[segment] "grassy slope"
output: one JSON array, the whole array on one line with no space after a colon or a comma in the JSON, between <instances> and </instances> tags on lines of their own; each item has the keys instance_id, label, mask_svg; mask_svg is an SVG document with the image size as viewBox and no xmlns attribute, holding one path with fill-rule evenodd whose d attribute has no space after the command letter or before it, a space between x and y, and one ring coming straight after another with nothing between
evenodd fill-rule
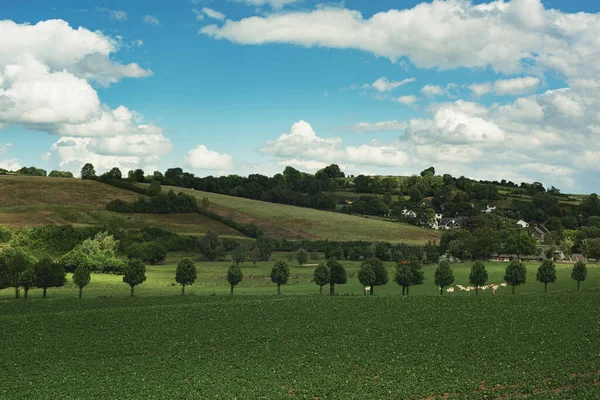
<instances>
[{"instance_id":1,"label":"grassy slope","mask_svg":"<svg viewBox=\"0 0 600 400\"><path fill-rule=\"evenodd\" d=\"M229 286L225 278L230 262L197 262L198 274L196 284L187 288L187 292L201 295L214 294L224 295L229 293ZM240 266L245 278L236 290L239 295L273 295L277 288L270 280L269 275L275 259L284 259L288 255L277 254L271 262L259 263L254 267L248 261ZM175 263L162 266L148 266L147 281L136 289L137 296L177 295L181 289L175 283ZM294 261L288 261L291 268L291 277L288 284L282 288L283 295L318 295L318 288L312 281L313 266L308 265L301 267ZM108 296L127 296L130 288L122 282L122 277L115 275L93 275L90 285L84 291L85 297ZM337 287L337 293L344 295L362 295L362 287L356 277L360 262L343 262L347 269L348 283ZM551 293L574 290L577 283L570 279L571 265L557 264L557 283L548 285ZM433 277L435 266L425 266L425 284L411 288L411 295L439 296ZM518 294L531 294L543 292L543 285L535 280L535 276L539 263L527 264L528 270L527 282L516 290ZM388 262L389 280L387 285L375 288L376 295L399 295L402 289L393 281L394 271L393 263ZM600 288L600 266L589 264L588 269L588 279L581 285L585 290ZM502 283L506 263L487 263L489 278L488 283ZM49 289L49 296L73 298L77 296L77 291L70 278L65 287ZM469 264L452 265L456 279L454 283L468 286ZM0 299L9 299L14 297L14 291L10 289L0 291ZM41 290L33 288L30 292L30 298L41 298ZM510 295L510 288L499 288L497 296ZM448 296L473 296L473 293L457 292ZM491 291L481 291L481 296L492 296ZM309 261L312 265L322 261Z\"/></svg>"},{"instance_id":2,"label":"grassy slope","mask_svg":"<svg viewBox=\"0 0 600 400\"><path fill-rule=\"evenodd\" d=\"M225 236L243 236L232 228L200 215L162 215L140 214L119 214L105 210L106 204L112 200L117 199L132 201L142 195L97 182L74 179L40 177L0 176L0 225L16 228L52 224L94 225L103 223L116 218L120 220L125 228L137 228L145 226L158 226L178 233L195 234L203 234L211 230Z\"/></svg>"},{"instance_id":3,"label":"grassy slope","mask_svg":"<svg viewBox=\"0 0 600 400\"><path fill-rule=\"evenodd\" d=\"M331 212L271 203L211 193L178 188L172 188L177 191L182 191L195 195L199 200L206 197L215 207L215 211L220 213L240 222L253 222L268 234L278 238L297 239L327 239L333 241L346 241L351 240L403 242L408 243L422 243L428 240L439 239L440 233L432 230L419 228L408 224L379 221L371 218L364 218Z\"/></svg>"},{"instance_id":4,"label":"grassy slope","mask_svg":"<svg viewBox=\"0 0 600 400\"><path fill-rule=\"evenodd\" d=\"M486 297L327 297L291 297L277 298L196 296L161 298L134 298L15 302L0 302L0 398L15 399L83 398L88 399L217 399L437 399L597 399L600 395L597 373L600 369L599 310L600 290L549 295Z\"/></svg>"}]
</instances>

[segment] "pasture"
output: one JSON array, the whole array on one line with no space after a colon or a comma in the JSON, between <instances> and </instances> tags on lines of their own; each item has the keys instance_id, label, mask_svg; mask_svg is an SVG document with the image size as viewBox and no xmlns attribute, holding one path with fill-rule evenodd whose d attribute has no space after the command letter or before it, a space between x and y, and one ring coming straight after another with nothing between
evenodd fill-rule
<instances>
[{"instance_id":1,"label":"pasture","mask_svg":"<svg viewBox=\"0 0 600 400\"><path fill-rule=\"evenodd\" d=\"M592 399L600 397L600 348L600 289L522 296L373 296L284 296L280 298L248 296L211 296L66 299L0 302L0 399L88 398L168 399L483 399L533 398L538 399Z\"/></svg>"},{"instance_id":2,"label":"pasture","mask_svg":"<svg viewBox=\"0 0 600 400\"><path fill-rule=\"evenodd\" d=\"M253 222L267 234L275 238L344 241L387 241L393 243L403 242L409 244L422 244L429 240L439 240L440 233L430 229L426 229L403 223L384 221L374 218L362 217L287 205L263 202L254 200L175 187L171 189L194 195L199 201L206 197L211 204L211 209L238 222L246 223ZM171 188L166 186L162 190L168 190Z\"/></svg>"},{"instance_id":3,"label":"pasture","mask_svg":"<svg viewBox=\"0 0 600 400\"><path fill-rule=\"evenodd\" d=\"M292 253L276 253L271 262L258 262L255 268L249 261L240 265L245 278L235 290L237 295L275 295L276 285L270 281L270 271L275 261L282 259L288 262L291 271L289 283L282 287L282 295L318 295L319 288L312 282L314 265L324 260L308 261L309 265L301 266L294 260L290 260ZM186 288L186 293L201 295L229 295L229 285L226 279L227 271L232 262L196 262L198 277L195 284ZM169 259L170 264L147 267L147 281L136 288L136 296L178 295L181 289L174 281L177 257ZM84 289L84 297L113 296L129 296L129 287L122 282L122 275L92 274L91 283ZM348 284L336 286L336 294L354 296L363 295L363 288L356 276L361 262L342 261L347 270ZM570 278L572 264L557 264L557 282L548 286L550 292L558 292L576 290L576 282ZM424 266L425 284L411 287L410 296L438 296L439 292L434 283L433 277L436 266ZM533 294L543 292L543 284L536 281L536 274L539 263L527 263L527 282L516 289L516 294ZM395 271L393 262L385 262L389 275L388 284L375 288L375 295L401 295L401 288L393 280ZM488 283L502 283L507 263L491 262L486 264L489 276ZM68 273L68 283L62 288L52 288L48 290L48 297L71 298L77 297L77 291ZM588 264L588 276L586 281L582 283L582 289L600 288L600 265ZM471 263L451 265L456 278L454 285L461 284L467 286ZM11 299L14 295L14 291L10 289L0 290L0 299ZM510 295L511 288L498 288L496 296ZM41 289L32 289L29 294L30 298L41 298ZM475 296L470 292L455 292L446 296ZM480 296L492 296L491 291L480 291Z\"/></svg>"}]
</instances>

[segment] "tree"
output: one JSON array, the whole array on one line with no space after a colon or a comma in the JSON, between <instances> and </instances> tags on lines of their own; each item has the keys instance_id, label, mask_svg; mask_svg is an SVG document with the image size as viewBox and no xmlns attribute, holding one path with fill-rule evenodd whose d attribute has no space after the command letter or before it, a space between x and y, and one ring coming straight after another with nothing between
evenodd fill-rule
<instances>
[{"instance_id":1,"label":"tree","mask_svg":"<svg viewBox=\"0 0 600 400\"><path fill-rule=\"evenodd\" d=\"M480 261L477 261L471 265L471 271L469 277L469 282L475 286L476 294L478 296L479 287L484 286L488 279L488 273L484 263Z\"/></svg>"},{"instance_id":2,"label":"tree","mask_svg":"<svg viewBox=\"0 0 600 400\"><path fill-rule=\"evenodd\" d=\"M441 261L438 267L434 273L434 281L436 285L440 287L440 295L443 295L443 289L448 286L449 286L454 282L455 278L452 270L450 266L449 262L444 260L445 261Z\"/></svg>"},{"instance_id":3,"label":"tree","mask_svg":"<svg viewBox=\"0 0 600 400\"><path fill-rule=\"evenodd\" d=\"M256 267L256 263L261 260L261 256L259 248L255 246L252 249L249 253L249 258L251 262L252 262L254 267Z\"/></svg>"},{"instance_id":4,"label":"tree","mask_svg":"<svg viewBox=\"0 0 600 400\"><path fill-rule=\"evenodd\" d=\"M421 171L420 175L423 177L428 176L426 175L434 176L435 174L435 168L432 166L428 168L422 171Z\"/></svg>"},{"instance_id":5,"label":"tree","mask_svg":"<svg viewBox=\"0 0 600 400\"><path fill-rule=\"evenodd\" d=\"M36 261L34 257L21 248L9 247L0 253L0 286L5 287L11 287L15 289L15 297L20 298L21 274L28 269L33 267Z\"/></svg>"},{"instance_id":6,"label":"tree","mask_svg":"<svg viewBox=\"0 0 600 400\"><path fill-rule=\"evenodd\" d=\"M131 289L131 297L135 296L134 295L134 288L139 285L146 281L146 267L143 261L139 259L130 259L125 269L125 273L123 278L123 282L128 284Z\"/></svg>"},{"instance_id":7,"label":"tree","mask_svg":"<svg viewBox=\"0 0 600 400\"><path fill-rule=\"evenodd\" d=\"M46 257L38 261L35 266L36 280L36 287L43 289L43 298L46 298L47 288L52 287L62 287L66 282L66 274L61 265Z\"/></svg>"},{"instance_id":8,"label":"tree","mask_svg":"<svg viewBox=\"0 0 600 400\"><path fill-rule=\"evenodd\" d=\"M600 259L600 238L587 238L582 241L581 250L584 257L594 259Z\"/></svg>"},{"instance_id":9,"label":"tree","mask_svg":"<svg viewBox=\"0 0 600 400\"><path fill-rule=\"evenodd\" d=\"M191 259L187 258L182 258L179 262L176 269L176 276L175 278L176 282L182 285L182 296L185 295L185 286L189 285L194 283L197 278L197 271L196 267L194 263Z\"/></svg>"},{"instance_id":10,"label":"tree","mask_svg":"<svg viewBox=\"0 0 600 400\"><path fill-rule=\"evenodd\" d=\"M28 297L28 293L29 289L35 286L36 282L36 278L35 271L33 267L29 267L24 271L20 274L19 278L20 284L23 288L24 294L24 298L27 299Z\"/></svg>"},{"instance_id":11,"label":"tree","mask_svg":"<svg viewBox=\"0 0 600 400\"><path fill-rule=\"evenodd\" d=\"M329 271L330 281L329 279L330 287L330 295L334 296L335 292L335 285L337 284L339 285L347 283L346 271L342 264L333 258L326 261L326 264Z\"/></svg>"},{"instance_id":12,"label":"tree","mask_svg":"<svg viewBox=\"0 0 600 400\"><path fill-rule=\"evenodd\" d=\"M518 228L509 231L504 241L504 252L511 254L516 254L518 259L522 255L531 255L536 254L537 250L537 244L536 240L532 236L527 229Z\"/></svg>"},{"instance_id":13,"label":"tree","mask_svg":"<svg viewBox=\"0 0 600 400\"><path fill-rule=\"evenodd\" d=\"M555 265L553 260L547 259L543 260L540 266L537 271L536 278L539 282L544 283L544 291L547 292L547 283L553 283L557 280L556 274L556 270Z\"/></svg>"},{"instance_id":14,"label":"tree","mask_svg":"<svg viewBox=\"0 0 600 400\"><path fill-rule=\"evenodd\" d=\"M506 267L505 272L504 279L508 284L512 286L512 294L516 293L515 292L515 287L525 283L527 270L525 264L518 260L514 260Z\"/></svg>"},{"instance_id":15,"label":"tree","mask_svg":"<svg viewBox=\"0 0 600 400\"><path fill-rule=\"evenodd\" d=\"M222 242L219 236L213 231L208 231L204 237L201 241L202 254L203 254L207 261L216 261L219 257L219 256L223 251L223 247Z\"/></svg>"},{"instance_id":16,"label":"tree","mask_svg":"<svg viewBox=\"0 0 600 400\"><path fill-rule=\"evenodd\" d=\"M240 244L232 251L231 256L232 254L232 259L236 265L243 263L246 259L248 255L248 251L246 245L242 244Z\"/></svg>"},{"instance_id":17,"label":"tree","mask_svg":"<svg viewBox=\"0 0 600 400\"><path fill-rule=\"evenodd\" d=\"M87 163L82 167L81 172L81 179L92 179L96 178L96 173L94 167L91 163Z\"/></svg>"},{"instance_id":18,"label":"tree","mask_svg":"<svg viewBox=\"0 0 600 400\"><path fill-rule=\"evenodd\" d=\"M363 261L360 268L359 273L359 279L361 283L365 286L371 286L370 294L374 296L374 286L380 286L385 285L388 281L388 273L387 269L383 265L382 261L375 257L371 257ZM362 277L367 279L365 281L361 280L361 271L365 271Z\"/></svg>"},{"instance_id":19,"label":"tree","mask_svg":"<svg viewBox=\"0 0 600 400\"><path fill-rule=\"evenodd\" d=\"M288 265L283 261L277 261L273 267L271 271L270 277L272 282L277 284L277 295L280 296L280 286L287 283L289 278L290 272Z\"/></svg>"},{"instance_id":20,"label":"tree","mask_svg":"<svg viewBox=\"0 0 600 400\"><path fill-rule=\"evenodd\" d=\"M580 290L580 283L586 280L587 276L587 269L586 264L581 261L578 261L573 267L571 277L572 279L577 281L577 289Z\"/></svg>"},{"instance_id":21,"label":"tree","mask_svg":"<svg viewBox=\"0 0 600 400\"><path fill-rule=\"evenodd\" d=\"M108 179L117 180L121 180L122 178L122 174L119 168L118 167L114 167L107 173L107 177Z\"/></svg>"},{"instance_id":22,"label":"tree","mask_svg":"<svg viewBox=\"0 0 600 400\"><path fill-rule=\"evenodd\" d=\"M152 197L160 195L162 191L162 187L160 182L156 180L153 180L150 184L148 190L148 195Z\"/></svg>"},{"instance_id":23,"label":"tree","mask_svg":"<svg viewBox=\"0 0 600 400\"><path fill-rule=\"evenodd\" d=\"M302 248L301 248L297 250L296 254L296 258L300 266L305 265L308 259L308 253L306 249Z\"/></svg>"},{"instance_id":24,"label":"tree","mask_svg":"<svg viewBox=\"0 0 600 400\"><path fill-rule=\"evenodd\" d=\"M422 263L416 258L414 258L410 261L409 266L413 279L411 285L406 287L406 295L408 295L410 286L421 285L424 281L424 273L422 270Z\"/></svg>"},{"instance_id":25,"label":"tree","mask_svg":"<svg viewBox=\"0 0 600 400\"><path fill-rule=\"evenodd\" d=\"M240 268L236 265L232 265L229 269L227 275L227 279L230 285L230 294L233 295L234 293L234 287L239 284L242 280L243 278L243 274Z\"/></svg>"},{"instance_id":26,"label":"tree","mask_svg":"<svg viewBox=\"0 0 600 400\"><path fill-rule=\"evenodd\" d=\"M330 283L330 274L329 269L326 264L319 264L315 269L313 275L313 280L320 288L319 292L322 296L323 285L324 286Z\"/></svg>"},{"instance_id":27,"label":"tree","mask_svg":"<svg viewBox=\"0 0 600 400\"><path fill-rule=\"evenodd\" d=\"M79 288L79 298L82 299L82 292L84 288L88 285L91 279L90 270L86 265L79 265L73 274L73 281L75 285Z\"/></svg>"},{"instance_id":28,"label":"tree","mask_svg":"<svg viewBox=\"0 0 600 400\"><path fill-rule=\"evenodd\" d=\"M396 271L394 279L396 283L402 287L402 295L409 294L407 289L411 286L413 281L413 277L411 269L408 264L400 264L396 266Z\"/></svg>"},{"instance_id":29,"label":"tree","mask_svg":"<svg viewBox=\"0 0 600 400\"><path fill-rule=\"evenodd\" d=\"M264 235L262 235L257 238L256 243L262 261L269 261L271 257L274 250L274 246L273 239Z\"/></svg>"}]
</instances>

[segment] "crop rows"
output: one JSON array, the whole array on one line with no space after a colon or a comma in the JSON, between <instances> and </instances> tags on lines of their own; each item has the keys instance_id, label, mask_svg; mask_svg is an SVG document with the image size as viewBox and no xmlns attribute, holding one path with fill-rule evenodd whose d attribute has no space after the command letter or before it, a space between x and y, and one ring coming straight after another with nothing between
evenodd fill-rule
<instances>
[{"instance_id":1,"label":"crop rows","mask_svg":"<svg viewBox=\"0 0 600 400\"><path fill-rule=\"evenodd\" d=\"M578 293L491 297L289 297L277 298L200 296L155 298L101 298L85 300L59 300L0 303L0 399L90 398L144 398L345 399L504 398L525 396L539 398L600 398L600 291L592 290Z\"/></svg>"}]
</instances>

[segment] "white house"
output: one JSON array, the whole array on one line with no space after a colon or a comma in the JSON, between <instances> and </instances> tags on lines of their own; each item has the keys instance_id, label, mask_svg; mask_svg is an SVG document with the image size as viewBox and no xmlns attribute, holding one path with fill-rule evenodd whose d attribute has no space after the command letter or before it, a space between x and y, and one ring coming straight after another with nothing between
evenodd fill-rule
<instances>
[{"instance_id":1,"label":"white house","mask_svg":"<svg viewBox=\"0 0 600 400\"><path fill-rule=\"evenodd\" d=\"M414 211L408 210L405 207L402 212L403 217L408 218L416 218L417 216L417 215Z\"/></svg>"},{"instance_id":2,"label":"white house","mask_svg":"<svg viewBox=\"0 0 600 400\"><path fill-rule=\"evenodd\" d=\"M497 207L495 206L491 207L488 205L487 204L487 208L483 210L480 211L483 213L488 213L488 214L495 210L496 210Z\"/></svg>"},{"instance_id":3,"label":"white house","mask_svg":"<svg viewBox=\"0 0 600 400\"><path fill-rule=\"evenodd\" d=\"M523 228L527 228L529 227L529 223L528 223L523 220L520 220L516 223L519 225Z\"/></svg>"}]
</instances>

